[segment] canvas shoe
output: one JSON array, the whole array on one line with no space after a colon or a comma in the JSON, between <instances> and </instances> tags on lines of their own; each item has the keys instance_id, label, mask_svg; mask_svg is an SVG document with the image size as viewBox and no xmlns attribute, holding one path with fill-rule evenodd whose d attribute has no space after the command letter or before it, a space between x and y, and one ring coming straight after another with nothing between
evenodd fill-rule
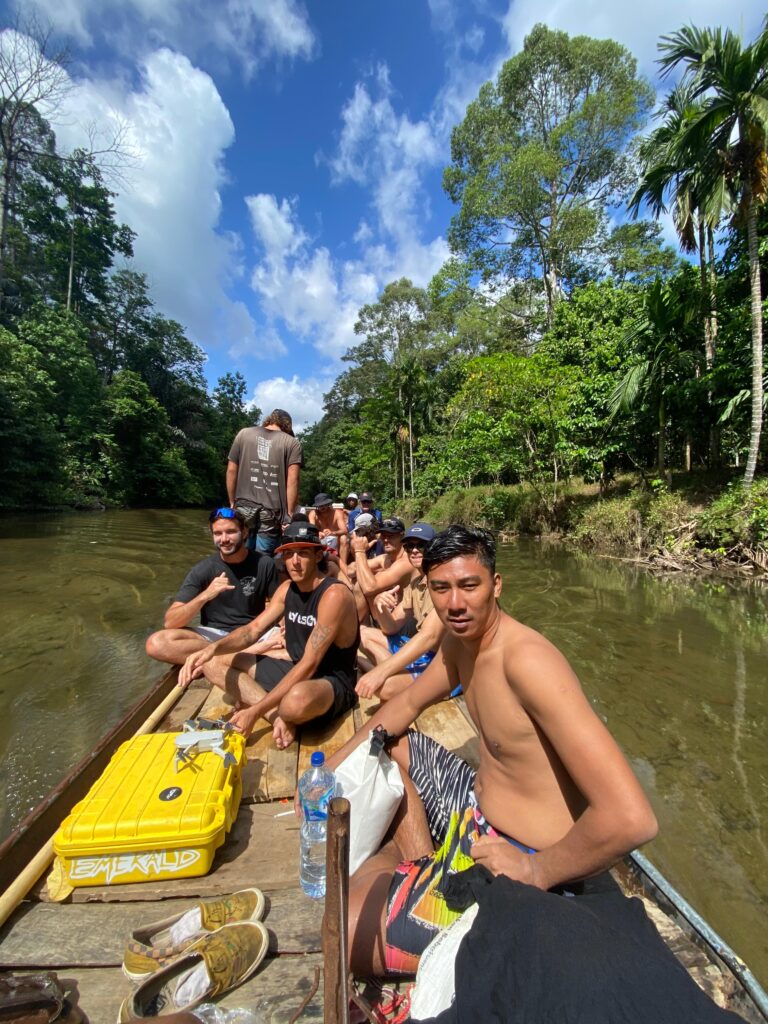
<instances>
[{"instance_id":1,"label":"canvas shoe","mask_svg":"<svg viewBox=\"0 0 768 1024\"><path fill-rule=\"evenodd\" d=\"M203 900L193 909L169 917L134 931L126 947L123 963L123 972L130 981L137 984L179 956L198 939L229 923L260 920L264 913L265 901L263 893L257 887L238 891L232 895L210 900Z\"/></svg>"},{"instance_id":2,"label":"canvas shoe","mask_svg":"<svg viewBox=\"0 0 768 1024\"><path fill-rule=\"evenodd\" d=\"M118 1024L135 1019L151 1018L192 1009L202 1001L216 998L243 982L254 973L266 954L269 942L267 929L260 920L225 924L221 928L200 938L175 960L151 973L122 1004L118 1017Z\"/></svg>"}]
</instances>

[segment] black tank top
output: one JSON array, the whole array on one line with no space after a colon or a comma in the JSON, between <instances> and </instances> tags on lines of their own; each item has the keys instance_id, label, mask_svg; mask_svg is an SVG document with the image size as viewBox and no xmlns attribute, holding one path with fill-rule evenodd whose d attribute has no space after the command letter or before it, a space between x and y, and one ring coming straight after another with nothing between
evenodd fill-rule
<instances>
[{"instance_id":1,"label":"black tank top","mask_svg":"<svg viewBox=\"0 0 768 1024\"><path fill-rule=\"evenodd\" d=\"M291 581L285 599L285 636L286 650L295 665L303 656L306 646L317 621L317 611L322 596L330 586L338 585L345 586L342 582L332 577L327 577L312 591L304 593ZM329 647L315 673L318 678L330 675L346 677L345 681L354 685L356 672L355 667L357 651L359 644L359 627L354 640L350 647L342 648L333 643Z\"/></svg>"}]
</instances>

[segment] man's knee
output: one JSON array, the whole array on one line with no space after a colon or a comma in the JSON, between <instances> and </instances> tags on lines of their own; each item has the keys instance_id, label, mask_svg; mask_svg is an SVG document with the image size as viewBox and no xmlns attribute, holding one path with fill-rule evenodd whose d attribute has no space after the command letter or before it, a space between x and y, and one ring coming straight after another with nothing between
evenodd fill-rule
<instances>
[{"instance_id":1,"label":"man's knee","mask_svg":"<svg viewBox=\"0 0 768 1024\"><path fill-rule=\"evenodd\" d=\"M288 722L300 722L305 721L312 717L316 717L328 710L333 705L333 694L329 685L327 693L311 681L303 681L295 684L281 700L278 711L281 718Z\"/></svg>"},{"instance_id":2,"label":"man's knee","mask_svg":"<svg viewBox=\"0 0 768 1024\"><path fill-rule=\"evenodd\" d=\"M410 757L408 733L406 732L387 748L391 759L397 763L400 768L409 774L410 762Z\"/></svg>"},{"instance_id":3,"label":"man's knee","mask_svg":"<svg viewBox=\"0 0 768 1024\"><path fill-rule=\"evenodd\" d=\"M149 656L158 660L166 660L168 653L168 630L161 630L153 633L147 638L145 645L146 652Z\"/></svg>"}]
</instances>

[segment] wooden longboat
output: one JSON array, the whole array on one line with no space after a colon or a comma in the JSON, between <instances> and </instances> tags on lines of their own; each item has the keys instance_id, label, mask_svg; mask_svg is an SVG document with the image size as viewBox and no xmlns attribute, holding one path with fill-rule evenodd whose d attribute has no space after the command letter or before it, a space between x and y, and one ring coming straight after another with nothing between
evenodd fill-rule
<instances>
[{"instance_id":1,"label":"wooden longboat","mask_svg":"<svg viewBox=\"0 0 768 1024\"><path fill-rule=\"evenodd\" d=\"M247 743L247 764L243 773L243 801L236 821L209 874L199 878L75 889L65 904L50 902L44 877L34 883L0 930L0 968L20 973L54 970L90 1024L111 1024L130 986L120 968L125 940L135 928L192 906L197 898L224 894L255 884L267 894L266 924L270 934L270 953L252 979L220 1000L222 1006L255 1008L266 1024L324 1020L323 955L321 949L322 903L306 898L298 886L298 825L290 811L297 778L305 770L315 749L331 755L360 727L378 704L364 700L359 707L324 730L307 727L288 751L277 751L266 726L256 730ZM768 997L743 963L641 855L635 854L616 870L624 890L641 898L664 939L698 984L721 1005L734 1010L752 1024L768 1023ZM175 676L170 672L0 847L0 892L5 892L25 862L33 860L73 805L81 799L119 744L134 732L156 704L173 699ZM432 706L420 718L416 726L476 765L479 740L461 699ZM194 682L157 724L158 731L177 731L185 719L195 716L218 717L230 712L217 691L210 692L206 684ZM340 1024L346 1015L325 1011L325 1024Z\"/></svg>"}]
</instances>

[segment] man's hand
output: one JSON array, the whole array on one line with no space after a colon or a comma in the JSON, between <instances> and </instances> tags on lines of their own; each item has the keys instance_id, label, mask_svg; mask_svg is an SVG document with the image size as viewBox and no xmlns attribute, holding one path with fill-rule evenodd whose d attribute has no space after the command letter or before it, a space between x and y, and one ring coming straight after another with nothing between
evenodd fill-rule
<instances>
[{"instance_id":1,"label":"man's hand","mask_svg":"<svg viewBox=\"0 0 768 1024\"><path fill-rule=\"evenodd\" d=\"M360 553L366 553L369 546L368 539L362 535L357 533L353 533L351 541L351 546L352 550L355 554Z\"/></svg>"},{"instance_id":2,"label":"man's hand","mask_svg":"<svg viewBox=\"0 0 768 1024\"><path fill-rule=\"evenodd\" d=\"M395 610L399 602L400 587L397 585L377 596L374 601L375 607L380 611L391 613Z\"/></svg>"},{"instance_id":3,"label":"man's hand","mask_svg":"<svg viewBox=\"0 0 768 1024\"><path fill-rule=\"evenodd\" d=\"M386 673L386 662L381 665L377 666L367 673L360 677L355 689L357 694L362 697L371 698L381 689L388 677Z\"/></svg>"},{"instance_id":4,"label":"man's hand","mask_svg":"<svg viewBox=\"0 0 768 1024\"><path fill-rule=\"evenodd\" d=\"M502 874L514 880L540 888L536 876L535 855L524 853L501 837L485 835L479 838L471 845L470 853L474 860L488 869L495 876Z\"/></svg>"},{"instance_id":5,"label":"man's hand","mask_svg":"<svg viewBox=\"0 0 768 1024\"><path fill-rule=\"evenodd\" d=\"M219 576L215 577L206 589L204 593L208 602L213 599L223 592L230 590L234 590L235 586L231 584L225 572L222 572Z\"/></svg>"},{"instance_id":6,"label":"man's hand","mask_svg":"<svg viewBox=\"0 0 768 1024\"><path fill-rule=\"evenodd\" d=\"M188 656L181 668L178 681L179 685L185 690L193 679L198 678L203 675L203 666L214 657L214 649L215 645L212 644Z\"/></svg>"},{"instance_id":7,"label":"man's hand","mask_svg":"<svg viewBox=\"0 0 768 1024\"><path fill-rule=\"evenodd\" d=\"M229 722L236 731L248 737L253 730L256 722L260 717L256 705L252 705L235 712L231 717Z\"/></svg>"}]
</instances>

